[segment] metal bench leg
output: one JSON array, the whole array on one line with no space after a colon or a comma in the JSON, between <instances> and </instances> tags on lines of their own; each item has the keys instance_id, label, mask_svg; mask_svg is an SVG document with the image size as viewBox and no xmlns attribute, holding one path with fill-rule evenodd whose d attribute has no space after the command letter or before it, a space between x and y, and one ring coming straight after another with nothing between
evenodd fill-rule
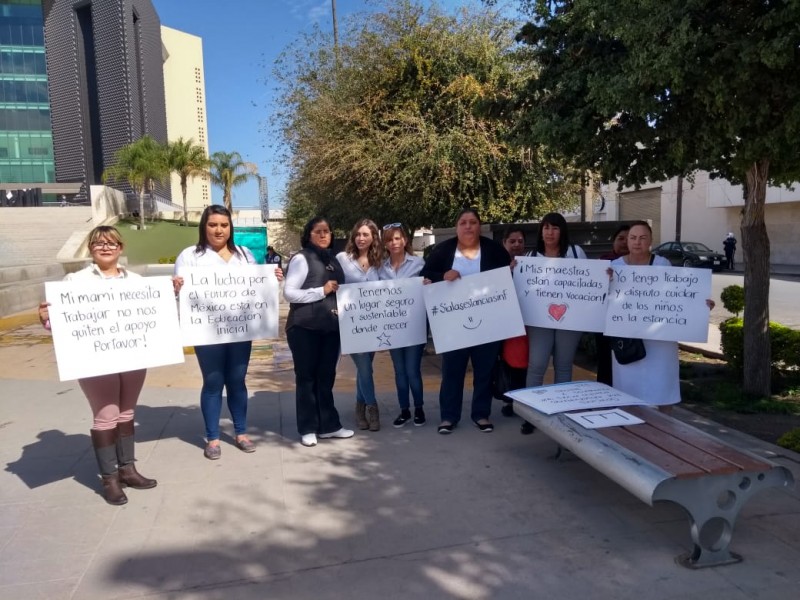
<instances>
[{"instance_id":1,"label":"metal bench leg","mask_svg":"<svg viewBox=\"0 0 800 600\"><path fill-rule=\"evenodd\" d=\"M791 486L792 474L782 467L766 472L693 479L671 480L660 486L653 496L653 500L665 500L677 503L686 510L690 523L690 533L694 546L693 551L676 556L676 562L686 567L695 569L736 563L742 560L741 556L729 550L736 519L744 504L757 492L770 487Z\"/></svg>"}]
</instances>

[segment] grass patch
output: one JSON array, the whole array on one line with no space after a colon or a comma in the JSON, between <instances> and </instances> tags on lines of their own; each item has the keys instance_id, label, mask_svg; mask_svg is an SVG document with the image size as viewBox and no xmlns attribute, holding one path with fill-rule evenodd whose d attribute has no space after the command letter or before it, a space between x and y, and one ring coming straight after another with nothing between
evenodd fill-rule
<instances>
[{"instance_id":1,"label":"grass patch","mask_svg":"<svg viewBox=\"0 0 800 600\"><path fill-rule=\"evenodd\" d=\"M185 248L196 244L198 237L197 224L190 223L188 227L183 226L180 221L157 221L146 223L147 230L142 231L129 228L139 222L135 219L125 219L116 224L121 233L125 244L124 254L127 258L129 265L153 264L158 263L159 259L175 257Z\"/></svg>"}]
</instances>

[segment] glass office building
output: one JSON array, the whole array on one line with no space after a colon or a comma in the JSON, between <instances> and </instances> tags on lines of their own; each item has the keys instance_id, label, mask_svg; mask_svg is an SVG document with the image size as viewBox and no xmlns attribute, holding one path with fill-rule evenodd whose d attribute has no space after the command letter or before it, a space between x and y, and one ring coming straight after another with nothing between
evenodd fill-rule
<instances>
[{"instance_id":1,"label":"glass office building","mask_svg":"<svg viewBox=\"0 0 800 600\"><path fill-rule=\"evenodd\" d=\"M55 182L54 158L45 52L42 0L0 0L0 183L50 183Z\"/></svg>"}]
</instances>

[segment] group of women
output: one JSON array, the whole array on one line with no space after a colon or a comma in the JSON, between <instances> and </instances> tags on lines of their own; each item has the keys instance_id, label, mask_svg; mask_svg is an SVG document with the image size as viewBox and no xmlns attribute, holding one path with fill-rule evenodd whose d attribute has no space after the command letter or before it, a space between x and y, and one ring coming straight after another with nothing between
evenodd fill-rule
<instances>
[{"instance_id":1,"label":"group of women","mask_svg":"<svg viewBox=\"0 0 800 600\"><path fill-rule=\"evenodd\" d=\"M455 237L436 245L425 262L412 253L410 236L401 223L386 224L381 230L369 219L360 219L353 227L344 251L334 256L331 251L333 236L331 223L323 217L312 218L302 230L301 249L288 264L283 295L290 305L285 334L294 360L297 426L303 446L314 446L321 439L353 437L354 431L343 427L332 394L341 350L336 295L340 284L422 276L424 283L450 282L488 270L512 266L525 249L524 231L512 225L504 236L502 245L480 234L482 222L476 209L466 208L457 216ZM527 349L527 367L516 350L516 386L539 386L552 357L556 383L572 381L572 365L581 332L527 326L526 336L504 342L492 342L442 353L439 434L451 434L461 421L464 384L468 363L472 363L473 379L470 419L481 432L491 432L492 373L499 354L505 357L509 342ZM94 414L91 435L107 503L118 505L128 502L123 487L142 489L153 488L157 482L139 474L134 463L134 410L146 376L144 369L78 380ZM234 427L236 448L248 454L256 450L247 433L247 389L245 383L251 349L250 341L196 346L195 351L203 378L200 403L205 425L205 456L212 461L221 457L219 422L224 389ZM677 343L645 340L646 358L623 366L612 358L613 386L656 405L680 402ZM185 267L239 266L256 263L249 250L234 243L231 213L224 207L212 204L202 214L197 245L185 249L177 258L173 283L177 295L182 287ZM393 426L425 425L421 368L424 344L390 350L400 411ZM110 280L137 276L118 263L124 245L115 227L95 227L88 239L93 264L67 279ZM373 380L373 352L350 355L356 368L355 424L361 430L379 431L380 418ZM665 260L650 254L652 234L647 222L638 222L615 233L613 265L665 265ZM582 249L570 242L567 224L562 215L553 212L542 219L533 255L557 258L586 258ZM48 303L42 303L38 310L42 324L49 328ZM275 269L279 281L284 278L282 269ZM502 412L513 416L510 404ZM523 423L523 434L533 429Z\"/></svg>"}]
</instances>

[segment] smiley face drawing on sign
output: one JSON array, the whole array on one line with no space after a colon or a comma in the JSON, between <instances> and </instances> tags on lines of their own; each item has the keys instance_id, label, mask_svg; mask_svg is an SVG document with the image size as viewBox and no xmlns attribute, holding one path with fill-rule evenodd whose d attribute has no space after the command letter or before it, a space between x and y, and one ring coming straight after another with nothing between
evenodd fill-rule
<instances>
[{"instance_id":1,"label":"smiley face drawing on sign","mask_svg":"<svg viewBox=\"0 0 800 600\"><path fill-rule=\"evenodd\" d=\"M551 318L558 322L560 322L564 317L568 310L568 304L548 304L548 313Z\"/></svg>"},{"instance_id":2,"label":"smiley face drawing on sign","mask_svg":"<svg viewBox=\"0 0 800 600\"><path fill-rule=\"evenodd\" d=\"M482 319L475 323L473 317L468 317L468 320L469 324L463 324L463 327L470 330L474 330L478 328L482 323Z\"/></svg>"}]
</instances>

